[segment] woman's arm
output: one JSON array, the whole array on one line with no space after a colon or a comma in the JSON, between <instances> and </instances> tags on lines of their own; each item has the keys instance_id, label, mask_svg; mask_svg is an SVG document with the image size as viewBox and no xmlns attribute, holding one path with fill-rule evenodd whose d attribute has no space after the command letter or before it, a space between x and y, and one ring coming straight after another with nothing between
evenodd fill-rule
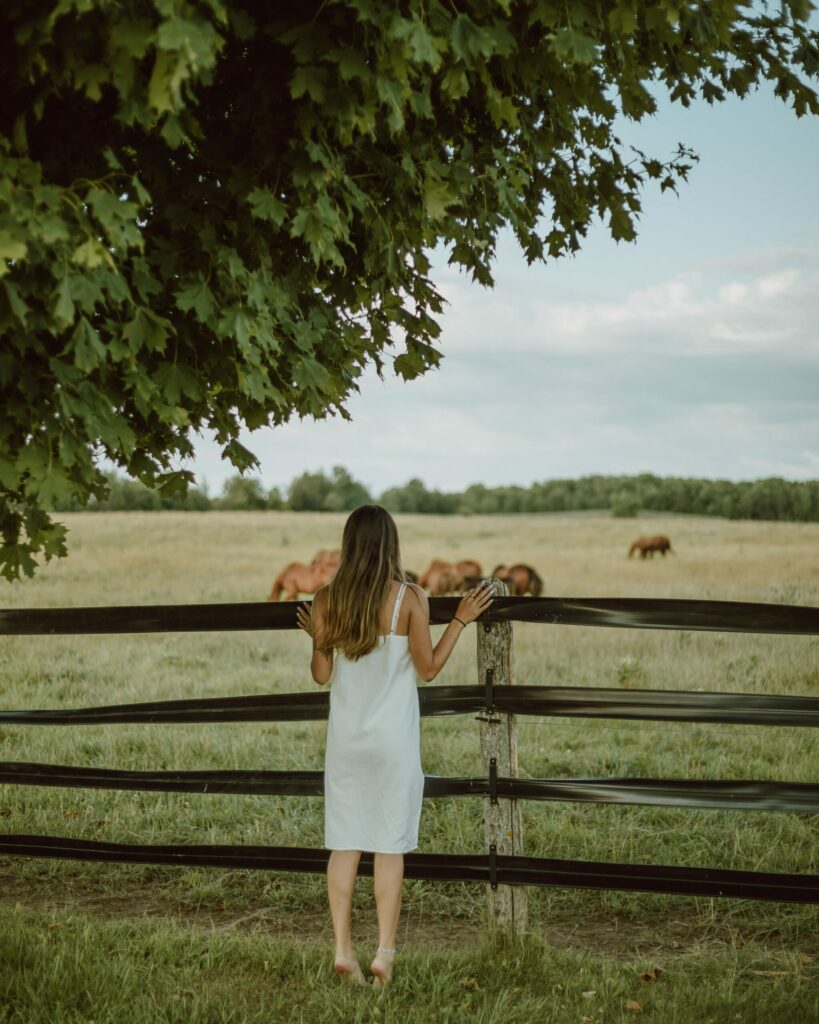
<instances>
[{"instance_id":1,"label":"woman's arm","mask_svg":"<svg viewBox=\"0 0 819 1024\"><path fill-rule=\"evenodd\" d=\"M299 606L297 613L297 618L299 626L311 635L313 642L313 650L310 667L312 676L315 682L322 685L328 682L332 673L333 665L333 648L324 646L325 627L326 587L321 587L314 595L311 607L304 603Z\"/></svg>"},{"instance_id":2,"label":"woman's arm","mask_svg":"<svg viewBox=\"0 0 819 1024\"><path fill-rule=\"evenodd\" d=\"M490 586L483 584L469 591L463 596L452 619L433 649L430 632L428 599L424 590L416 584L407 584L413 595L410 606L408 635L410 652L418 675L426 682L433 680L441 670L448 659L460 634L468 623L478 618L490 605L493 599Z\"/></svg>"}]
</instances>

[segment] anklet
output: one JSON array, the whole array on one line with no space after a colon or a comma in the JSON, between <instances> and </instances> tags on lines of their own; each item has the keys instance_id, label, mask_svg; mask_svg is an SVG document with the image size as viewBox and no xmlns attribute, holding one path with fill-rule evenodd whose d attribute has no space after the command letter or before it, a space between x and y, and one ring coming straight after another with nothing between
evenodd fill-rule
<instances>
[{"instance_id":1,"label":"anklet","mask_svg":"<svg viewBox=\"0 0 819 1024\"><path fill-rule=\"evenodd\" d=\"M389 953L393 954L397 952L397 948L390 948L378 946L377 948L377 952Z\"/></svg>"}]
</instances>

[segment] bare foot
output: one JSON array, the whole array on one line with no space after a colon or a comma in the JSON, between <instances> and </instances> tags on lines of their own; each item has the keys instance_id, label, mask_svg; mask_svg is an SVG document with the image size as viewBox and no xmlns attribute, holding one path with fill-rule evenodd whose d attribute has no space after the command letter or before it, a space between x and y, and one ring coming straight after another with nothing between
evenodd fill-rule
<instances>
[{"instance_id":1,"label":"bare foot","mask_svg":"<svg viewBox=\"0 0 819 1024\"><path fill-rule=\"evenodd\" d=\"M346 956L337 954L334 961L334 971L340 978L342 982L350 984L368 985L358 961L355 956Z\"/></svg>"},{"instance_id":2,"label":"bare foot","mask_svg":"<svg viewBox=\"0 0 819 1024\"><path fill-rule=\"evenodd\" d=\"M373 988L382 988L391 982L393 962L396 951L394 948L378 947L376 954L370 966L370 970L373 975Z\"/></svg>"}]
</instances>

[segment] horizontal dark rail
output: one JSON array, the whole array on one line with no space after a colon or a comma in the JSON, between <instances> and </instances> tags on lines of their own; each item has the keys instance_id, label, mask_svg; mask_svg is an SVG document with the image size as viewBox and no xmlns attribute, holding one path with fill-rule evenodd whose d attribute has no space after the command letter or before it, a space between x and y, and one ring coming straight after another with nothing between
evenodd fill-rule
<instances>
[{"instance_id":1,"label":"horizontal dark rail","mask_svg":"<svg viewBox=\"0 0 819 1024\"><path fill-rule=\"evenodd\" d=\"M819 633L819 607L739 602L662 599L497 597L482 622L505 621L635 628L701 630L814 635ZM243 603L18 609L0 611L0 635L99 634L297 629L296 602L247 602ZM447 622L455 612L459 597L430 598L430 621L435 624Z\"/></svg>"},{"instance_id":2,"label":"horizontal dark rail","mask_svg":"<svg viewBox=\"0 0 819 1024\"><path fill-rule=\"evenodd\" d=\"M501 685L492 688L496 710L523 715L747 724L808 727L819 727L819 697L600 688ZM120 723L180 723L318 720L329 718L329 691L321 691L144 702L62 710L0 710L0 723L27 725L115 724ZM418 687L420 714L427 717L485 711L485 686L450 685Z\"/></svg>"},{"instance_id":3,"label":"horizontal dark rail","mask_svg":"<svg viewBox=\"0 0 819 1024\"><path fill-rule=\"evenodd\" d=\"M572 887L722 897L747 898L784 902L819 903L819 876L718 869L576 861L499 854L491 857L499 884ZM63 859L193 866L215 866L275 871L325 873L330 850L309 848L235 845L146 845L111 843L54 836L0 835L0 856L21 856ZM490 882L490 854L404 854L404 876L410 878L478 882ZM359 865L360 875L373 875L373 855L364 852Z\"/></svg>"},{"instance_id":4,"label":"horizontal dark rail","mask_svg":"<svg viewBox=\"0 0 819 1024\"><path fill-rule=\"evenodd\" d=\"M497 796L516 799L721 809L819 813L819 785L745 780L710 780L603 778L528 779L509 777L497 777ZM322 796L324 791L324 771L216 770L137 771L21 762L0 762L0 784L165 792L184 792L292 796ZM424 797L489 796L489 779L485 777L446 777L425 775Z\"/></svg>"},{"instance_id":5,"label":"horizontal dark rail","mask_svg":"<svg viewBox=\"0 0 819 1024\"><path fill-rule=\"evenodd\" d=\"M493 693L497 709L522 715L725 723L810 727L819 727L819 697L734 693L570 687L518 686L494 686Z\"/></svg>"},{"instance_id":6,"label":"horizontal dark rail","mask_svg":"<svg viewBox=\"0 0 819 1024\"><path fill-rule=\"evenodd\" d=\"M785 783L750 780L707 780L616 778L587 778L546 780L497 777L497 794L508 798L627 805L644 805L695 808L819 813L819 784ZM489 794L489 780L479 779L480 793Z\"/></svg>"}]
</instances>

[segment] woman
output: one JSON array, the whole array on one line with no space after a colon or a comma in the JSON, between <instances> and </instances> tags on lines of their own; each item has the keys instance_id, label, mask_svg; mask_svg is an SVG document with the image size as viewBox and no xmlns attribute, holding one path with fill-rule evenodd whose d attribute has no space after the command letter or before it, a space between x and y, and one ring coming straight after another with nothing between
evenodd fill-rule
<instances>
[{"instance_id":1,"label":"woman","mask_svg":"<svg viewBox=\"0 0 819 1024\"><path fill-rule=\"evenodd\" d=\"M367 984L350 942L350 918L354 885L362 850L374 852L374 890L379 928L379 945L370 967L374 987L381 987L391 979L404 869L403 854L417 848L424 779L420 758L420 725L416 675L427 682L435 678L448 659L462 630L488 608L492 600L490 584L482 584L465 594L434 649L431 642L427 594L418 585L407 582L401 563L396 525L388 512L378 505L362 505L350 515L344 527L340 563L333 579L314 594L312 605L299 605L298 624L314 638L310 672L317 684L331 683L324 777L325 847L331 850L327 867L328 895L336 942L335 971L346 981Z\"/></svg>"}]
</instances>

